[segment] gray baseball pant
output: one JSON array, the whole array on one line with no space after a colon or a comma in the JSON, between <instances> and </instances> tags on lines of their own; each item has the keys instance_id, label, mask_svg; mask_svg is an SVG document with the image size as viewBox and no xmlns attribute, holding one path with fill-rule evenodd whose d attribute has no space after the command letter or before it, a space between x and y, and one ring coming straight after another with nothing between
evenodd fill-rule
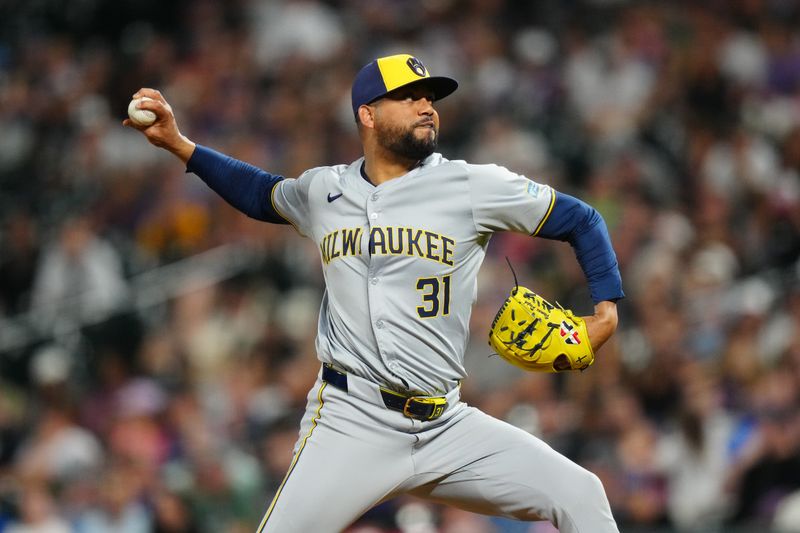
<instances>
[{"instance_id":1,"label":"gray baseball pant","mask_svg":"<svg viewBox=\"0 0 800 533\"><path fill-rule=\"evenodd\" d=\"M603 487L597 476L561 455L541 440L522 430L488 415L458 400L457 391L450 395L448 408L438 420L420 421L386 408L377 385L359 377L347 375L347 392L319 378L309 394L307 406L290 468L257 529L257 533L313 533L341 531L372 507L384 500L406 493L481 514L502 516L525 521L548 520L563 533L591 533L618 532Z\"/></svg>"}]
</instances>

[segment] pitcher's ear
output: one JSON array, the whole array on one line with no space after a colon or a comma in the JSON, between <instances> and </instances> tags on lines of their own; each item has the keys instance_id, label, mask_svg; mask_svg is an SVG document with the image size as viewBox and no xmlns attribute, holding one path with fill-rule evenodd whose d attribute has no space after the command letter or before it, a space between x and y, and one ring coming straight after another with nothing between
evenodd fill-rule
<instances>
[{"instance_id":1,"label":"pitcher's ear","mask_svg":"<svg viewBox=\"0 0 800 533\"><path fill-rule=\"evenodd\" d=\"M366 104L359 106L358 113L358 119L360 125L370 128L374 128L374 107Z\"/></svg>"}]
</instances>

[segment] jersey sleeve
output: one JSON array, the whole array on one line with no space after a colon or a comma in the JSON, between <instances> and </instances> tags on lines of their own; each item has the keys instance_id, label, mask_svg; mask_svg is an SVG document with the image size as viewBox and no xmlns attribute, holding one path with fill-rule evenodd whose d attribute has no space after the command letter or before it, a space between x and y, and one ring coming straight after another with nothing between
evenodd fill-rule
<instances>
[{"instance_id":1,"label":"jersey sleeve","mask_svg":"<svg viewBox=\"0 0 800 533\"><path fill-rule=\"evenodd\" d=\"M271 203L274 210L283 218L293 225L302 236L311 236L311 230L309 216L309 190L316 174L316 169L312 169L305 172L296 179L285 179L278 183L272 190Z\"/></svg>"},{"instance_id":2,"label":"jersey sleeve","mask_svg":"<svg viewBox=\"0 0 800 533\"><path fill-rule=\"evenodd\" d=\"M471 200L476 228L479 232L512 231L535 235L540 229L553 207L555 196L553 189L547 185L538 183L498 165L469 165Z\"/></svg>"}]
</instances>

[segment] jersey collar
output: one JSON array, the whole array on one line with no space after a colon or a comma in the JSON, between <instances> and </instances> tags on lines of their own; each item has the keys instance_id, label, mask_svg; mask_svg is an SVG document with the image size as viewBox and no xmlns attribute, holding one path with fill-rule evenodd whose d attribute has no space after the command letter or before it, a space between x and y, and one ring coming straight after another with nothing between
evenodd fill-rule
<instances>
[{"instance_id":1,"label":"jersey collar","mask_svg":"<svg viewBox=\"0 0 800 533\"><path fill-rule=\"evenodd\" d=\"M371 189L384 188L384 185L407 179L417 174L423 169L440 163L443 159L440 153L433 153L421 161L421 163L404 175L378 186L374 185L370 180L365 170L365 159L363 156L351 164L351 169L355 169L360 181L366 184Z\"/></svg>"}]
</instances>

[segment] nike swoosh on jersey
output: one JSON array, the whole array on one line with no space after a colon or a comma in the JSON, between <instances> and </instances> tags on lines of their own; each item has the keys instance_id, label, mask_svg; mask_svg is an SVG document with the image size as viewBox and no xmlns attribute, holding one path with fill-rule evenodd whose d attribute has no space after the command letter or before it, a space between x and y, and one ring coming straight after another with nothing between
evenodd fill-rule
<instances>
[{"instance_id":1,"label":"nike swoosh on jersey","mask_svg":"<svg viewBox=\"0 0 800 533\"><path fill-rule=\"evenodd\" d=\"M340 194L333 195L330 193L328 193L327 197L327 201L330 203L337 199L343 195L343 193L338 193Z\"/></svg>"}]
</instances>

